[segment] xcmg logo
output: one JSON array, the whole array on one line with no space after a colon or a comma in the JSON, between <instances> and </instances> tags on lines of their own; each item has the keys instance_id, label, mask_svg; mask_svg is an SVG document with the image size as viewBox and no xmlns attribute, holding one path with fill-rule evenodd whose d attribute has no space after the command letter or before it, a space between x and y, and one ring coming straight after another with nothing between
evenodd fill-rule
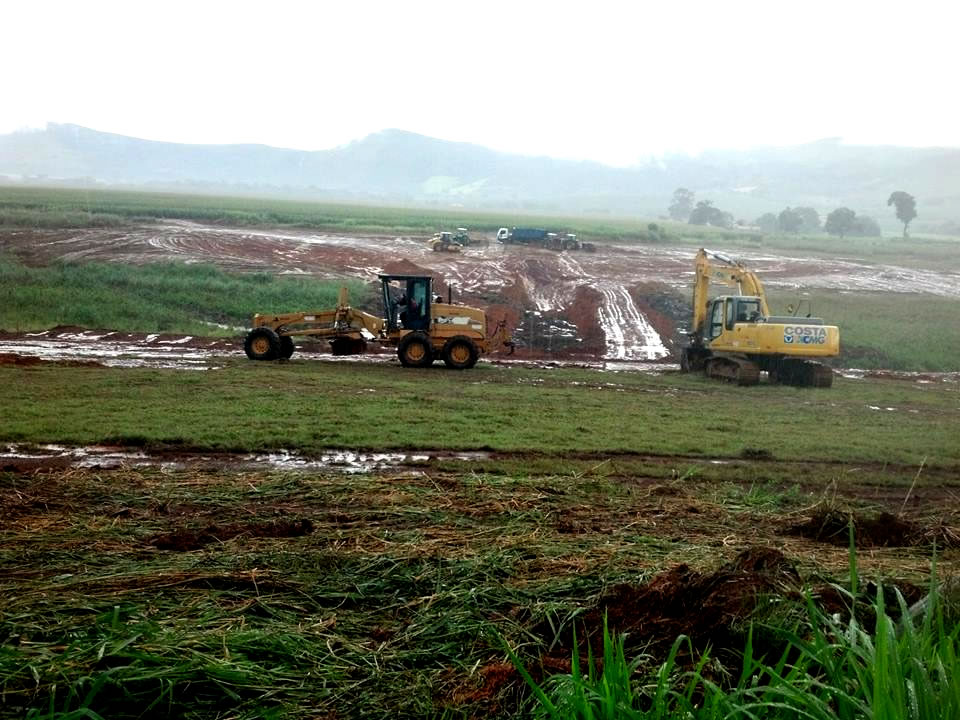
<instances>
[{"instance_id":1,"label":"xcmg logo","mask_svg":"<svg viewBox=\"0 0 960 720\"><path fill-rule=\"evenodd\" d=\"M827 340L827 329L822 327L802 326L786 326L784 329L784 342L788 344L825 344Z\"/></svg>"}]
</instances>

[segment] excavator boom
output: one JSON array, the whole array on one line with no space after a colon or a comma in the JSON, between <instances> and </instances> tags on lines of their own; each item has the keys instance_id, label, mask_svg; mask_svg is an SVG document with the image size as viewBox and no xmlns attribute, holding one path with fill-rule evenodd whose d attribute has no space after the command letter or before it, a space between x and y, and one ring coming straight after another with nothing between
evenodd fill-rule
<instances>
[{"instance_id":1,"label":"excavator boom","mask_svg":"<svg viewBox=\"0 0 960 720\"><path fill-rule=\"evenodd\" d=\"M705 323L710 283L718 283L737 288L737 294L753 296L760 298L761 313L766 317L770 315L764 291L760 282L756 275L741 263L724 255L700 249L696 257L696 266L693 302L694 317L693 322L693 331L697 333L701 332ZM716 262L711 262L712 257Z\"/></svg>"}]
</instances>

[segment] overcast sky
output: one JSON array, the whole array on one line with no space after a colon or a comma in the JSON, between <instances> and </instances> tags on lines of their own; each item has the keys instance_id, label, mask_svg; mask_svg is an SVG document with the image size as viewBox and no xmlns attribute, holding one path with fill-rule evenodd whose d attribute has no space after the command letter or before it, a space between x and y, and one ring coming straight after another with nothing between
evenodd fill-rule
<instances>
[{"instance_id":1,"label":"overcast sky","mask_svg":"<svg viewBox=\"0 0 960 720\"><path fill-rule=\"evenodd\" d=\"M20 0L2 5L0 133L62 121L149 139L196 143L257 143L311 150L329 148L389 127L526 154L591 159L623 166L665 152L797 143L838 135L849 142L960 146L957 81L960 4L956 0L751 2L733 0L541 2L507 1L443 2L335 0L331 2L130 0L118 2Z\"/></svg>"}]
</instances>

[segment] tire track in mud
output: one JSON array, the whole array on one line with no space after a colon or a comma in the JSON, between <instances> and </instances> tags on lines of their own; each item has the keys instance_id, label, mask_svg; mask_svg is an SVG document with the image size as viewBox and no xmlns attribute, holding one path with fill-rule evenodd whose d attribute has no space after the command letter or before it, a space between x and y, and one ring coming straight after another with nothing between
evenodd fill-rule
<instances>
[{"instance_id":1,"label":"tire track in mud","mask_svg":"<svg viewBox=\"0 0 960 720\"><path fill-rule=\"evenodd\" d=\"M655 360L667 357L669 353L660 336L637 307L626 287L618 284L601 283L598 287L603 296L603 304L598 310L601 326L606 336L606 352L605 359L630 360Z\"/></svg>"}]
</instances>

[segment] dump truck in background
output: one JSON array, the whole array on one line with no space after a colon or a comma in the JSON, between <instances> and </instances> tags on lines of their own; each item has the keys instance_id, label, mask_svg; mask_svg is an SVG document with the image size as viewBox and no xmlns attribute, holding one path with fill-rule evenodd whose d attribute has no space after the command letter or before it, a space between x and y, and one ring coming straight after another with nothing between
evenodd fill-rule
<instances>
[{"instance_id":1,"label":"dump truck in background","mask_svg":"<svg viewBox=\"0 0 960 720\"><path fill-rule=\"evenodd\" d=\"M449 290L447 302L433 294L432 276L380 275L384 318L349 306L346 288L341 288L336 309L283 313L256 313L244 343L245 354L252 360L289 359L294 352L293 336L328 339L334 355L350 355L365 352L368 343L381 343L396 346L400 363L406 367L425 367L441 358L448 367L456 369L473 368L480 355L502 346L514 351L505 320L499 322L488 336L487 315L480 309L453 303Z\"/></svg>"},{"instance_id":2,"label":"dump truck in background","mask_svg":"<svg viewBox=\"0 0 960 720\"><path fill-rule=\"evenodd\" d=\"M770 382L809 387L831 387L833 378L832 369L818 360L839 355L839 329L825 324L819 317L771 316L763 288L758 277L740 262L720 254L700 249L696 257L693 302L693 329L688 334L692 342L681 353L681 371L704 371L707 376L736 382L740 385L756 385L762 371L767 372ZM737 288L737 295L723 295L710 299L708 295L711 282Z\"/></svg>"},{"instance_id":3,"label":"dump truck in background","mask_svg":"<svg viewBox=\"0 0 960 720\"><path fill-rule=\"evenodd\" d=\"M497 241L503 244L509 244L526 245L559 251L570 250L581 250L591 252L596 251L596 246L592 243L585 243L579 240L575 234L571 233L561 234L541 228L513 227L508 229L504 227L499 229L497 233Z\"/></svg>"}]
</instances>

